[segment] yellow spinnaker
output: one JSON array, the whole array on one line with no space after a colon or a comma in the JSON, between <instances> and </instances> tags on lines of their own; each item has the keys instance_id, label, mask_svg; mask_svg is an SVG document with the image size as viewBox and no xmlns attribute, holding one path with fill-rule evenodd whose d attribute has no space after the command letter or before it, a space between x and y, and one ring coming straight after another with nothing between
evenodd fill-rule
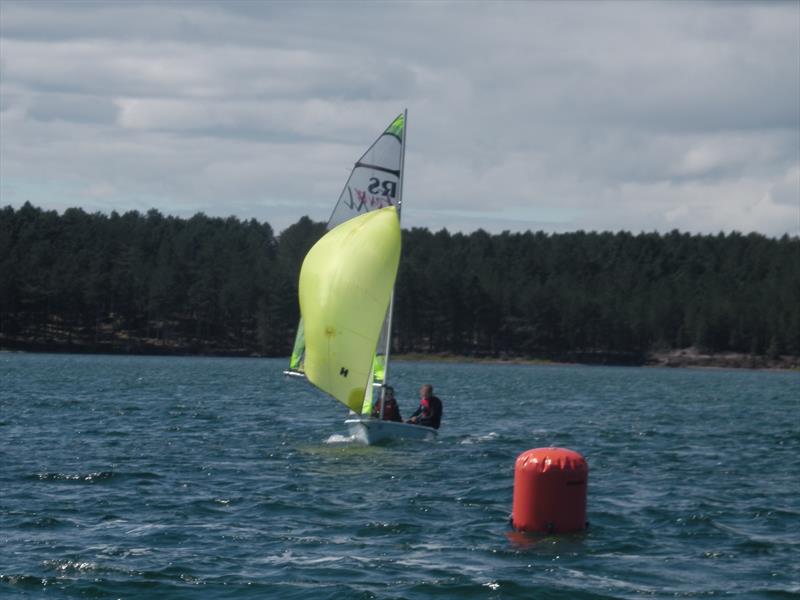
<instances>
[{"instance_id":1,"label":"yellow spinnaker","mask_svg":"<svg viewBox=\"0 0 800 600\"><path fill-rule=\"evenodd\" d=\"M360 412L367 384L371 386L370 375L373 358L390 300L399 264L401 241L399 220L394 206L362 214L337 226L320 239L307 254L301 269L299 283L300 308L305 330L305 373L309 381L356 412Z\"/></svg>"}]
</instances>

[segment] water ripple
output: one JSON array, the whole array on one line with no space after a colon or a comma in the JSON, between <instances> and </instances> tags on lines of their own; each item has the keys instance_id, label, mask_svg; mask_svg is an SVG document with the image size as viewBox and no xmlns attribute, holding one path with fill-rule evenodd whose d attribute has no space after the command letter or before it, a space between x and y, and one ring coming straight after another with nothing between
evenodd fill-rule
<instances>
[{"instance_id":1,"label":"water ripple","mask_svg":"<svg viewBox=\"0 0 800 600\"><path fill-rule=\"evenodd\" d=\"M736 598L791 598L800 593L800 489L796 469L800 435L792 424L800 420L795 394L800 374L542 366L399 363L393 369L401 409L409 412L419 381L433 381L445 404L445 422L437 442L365 447L344 434L343 410L310 387L283 382L281 361L189 358L16 355L5 358L0 445L0 596L195 598L485 598L606 599L731 597ZM508 527L515 457L526 449L554 445L582 451L589 463L589 531L579 535L554 537L514 533Z\"/></svg>"}]
</instances>

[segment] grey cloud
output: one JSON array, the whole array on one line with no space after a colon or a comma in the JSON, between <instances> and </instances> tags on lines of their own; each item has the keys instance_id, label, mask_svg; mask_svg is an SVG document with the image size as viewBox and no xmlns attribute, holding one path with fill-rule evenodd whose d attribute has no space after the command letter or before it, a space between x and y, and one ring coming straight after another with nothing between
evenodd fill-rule
<instances>
[{"instance_id":1,"label":"grey cloud","mask_svg":"<svg viewBox=\"0 0 800 600\"><path fill-rule=\"evenodd\" d=\"M777 204L793 208L797 211L798 220L800 217L800 162L796 167L787 172L783 179L774 184L769 193L771 200Z\"/></svg>"},{"instance_id":2,"label":"grey cloud","mask_svg":"<svg viewBox=\"0 0 800 600\"><path fill-rule=\"evenodd\" d=\"M61 94L39 94L33 98L28 109L28 114L31 118L42 121L63 120L79 122L112 124L116 121L118 114L118 109L110 99L87 96Z\"/></svg>"},{"instance_id":3,"label":"grey cloud","mask_svg":"<svg viewBox=\"0 0 800 600\"><path fill-rule=\"evenodd\" d=\"M19 193L46 172L53 182L75 181L71 193L78 203L82 189L104 206L157 202L160 209L265 217L279 230L303 214L325 219L353 161L381 128L406 105L410 108L407 185L408 208L403 217L413 224L464 228L629 229L756 227L780 235L794 188L783 180L800 159L800 3L399 3L253 2L23 3L2 1L0 25L0 152L6 177ZM38 196L41 203L51 202L52 191Z\"/></svg>"}]
</instances>

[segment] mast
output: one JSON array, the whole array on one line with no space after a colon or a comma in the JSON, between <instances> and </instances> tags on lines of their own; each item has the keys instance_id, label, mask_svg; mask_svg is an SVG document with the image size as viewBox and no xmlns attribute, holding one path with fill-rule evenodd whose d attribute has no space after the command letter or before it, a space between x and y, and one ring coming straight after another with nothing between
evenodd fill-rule
<instances>
[{"instance_id":1,"label":"mast","mask_svg":"<svg viewBox=\"0 0 800 600\"><path fill-rule=\"evenodd\" d=\"M380 406L380 419L383 420L384 414L385 391L389 381L389 369L394 299L395 295L393 286L388 312L386 343L384 355L384 379L381 387ZM401 221L402 198L404 178L404 166L407 135L407 107L404 111L402 143L400 162L400 173L396 206L398 221Z\"/></svg>"}]
</instances>

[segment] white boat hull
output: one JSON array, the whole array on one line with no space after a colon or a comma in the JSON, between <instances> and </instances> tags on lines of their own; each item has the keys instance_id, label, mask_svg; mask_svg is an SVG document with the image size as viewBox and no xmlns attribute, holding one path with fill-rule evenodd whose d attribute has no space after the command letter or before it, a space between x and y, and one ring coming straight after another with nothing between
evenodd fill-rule
<instances>
[{"instance_id":1,"label":"white boat hull","mask_svg":"<svg viewBox=\"0 0 800 600\"><path fill-rule=\"evenodd\" d=\"M360 418L354 417L345 421L351 436L355 439L369 445L383 441L402 439L423 440L435 440L438 434L436 429L417 425L369 418Z\"/></svg>"}]
</instances>

